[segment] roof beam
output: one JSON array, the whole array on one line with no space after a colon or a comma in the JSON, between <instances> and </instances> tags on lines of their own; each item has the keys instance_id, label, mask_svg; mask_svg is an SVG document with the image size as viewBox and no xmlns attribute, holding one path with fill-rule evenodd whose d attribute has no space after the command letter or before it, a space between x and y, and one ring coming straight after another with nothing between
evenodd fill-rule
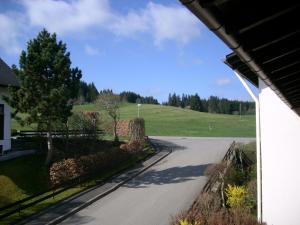
<instances>
[{"instance_id":1,"label":"roof beam","mask_svg":"<svg viewBox=\"0 0 300 225\"><path fill-rule=\"evenodd\" d=\"M238 33L241 34L245 32L261 25L274 19L284 15L298 8L300 4L298 4L296 5L281 11L277 13L260 20L250 25L239 30Z\"/></svg>"}]
</instances>

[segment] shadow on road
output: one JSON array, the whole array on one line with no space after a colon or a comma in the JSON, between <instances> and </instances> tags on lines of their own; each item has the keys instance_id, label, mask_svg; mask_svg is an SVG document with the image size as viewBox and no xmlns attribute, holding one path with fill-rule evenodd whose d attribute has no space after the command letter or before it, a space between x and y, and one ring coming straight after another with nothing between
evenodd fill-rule
<instances>
[{"instance_id":1,"label":"shadow on road","mask_svg":"<svg viewBox=\"0 0 300 225\"><path fill-rule=\"evenodd\" d=\"M175 167L157 171L155 170L150 170L142 175L123 185L126 187L131 188L145 188L150 185L161 185L173 183L179 183L184 182L195 179L198 177L203 176L205 171L207 167L211 165L212 164L206 164L202 165L189 166L179 167Z\"/></svg>"},{"instance_id":2,"label":"shadow on road","mask_svg":"<svg viewBox=\"0 0 300 225\"><path fill-rule=\"evenodd\" d=\"M78 214L77 214L72 215L68 220L68 221L61 223L63 224L67 224L78 225L87 224L95 220L96 220L96 218L89 216L83 216Z\"/></svg>"},{"instance_id":3,"label":"shadow on road","mask_svg":"<svg viewBox=\"0 0 300 225\"><path fill-rule=\"evenodd\" d=\"M153 138L150 139L150 140L155 146L161 150L162 149L169 149L173 151L179 150L183 150L187 148L185 146L181 146L176 144L173 142L168 141L164 140L160 140Z\"/></svg>"}]
</instances>

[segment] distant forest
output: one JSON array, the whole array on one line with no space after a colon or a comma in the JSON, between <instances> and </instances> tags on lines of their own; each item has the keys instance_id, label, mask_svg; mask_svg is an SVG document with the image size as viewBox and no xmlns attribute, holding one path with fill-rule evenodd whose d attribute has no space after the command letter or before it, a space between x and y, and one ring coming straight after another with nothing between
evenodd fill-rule
<instances>
[{"instance_id":1,"label":"distant forest","mask_svg":"<svg viewBox=\"0 0 300 225\"><path fill-rule=\"evenodd\" d=\"M99 93L94 83L87 83L83 81L80 81L78 93L78 96L75 102L75 104L81 104L94 102L97 98L99 94Z\"/></svg>"},{"instance_id":2,"label":"distant forest","mask_svg":"<svg viewBox=\"0 0 300 225\"><path fill-rule=\"evenodd\" d=\"M189 108L189 109L201 112L217 113L226 114L255 114L255 102L245 101L231 100L224 98L220 98L216 96L211 96L207 99L201 98L197 93L193 95L183 94L181 96L175 93L169 94L168 101L161 104L165 105L184 108ZM99 94L107 92L114 92L110 89L106 89L99 91L97 89L93 83L87 83L81 80L77 98L74 104L79 104L90 103L94 102L97 98ZM159 104L158 100L151 96L141 96L141 95L131 91L124 91L119 94L121 100L125 102L133 103L152 104Z\"/></svg>"},{"instance_id":3,"label":"distant forest","mask_svg":"<svg viewBox=\"0 0 300 225\"><path fill-rule=\"evenodd\" d=\"M84 81L80 81L78 94L76 99L74 103L77 104L91 103L95 101L100 93L105 93L109 92L113 93L114 92L110 89L106 89L98 91L94 84L95 83L87 83ZM119 95L122 101L130 103L154 104L159 104L158 100L156 99L152 96L142 96L134 92L128 91L124 91L119 94Z\"/></svg>"},{"instance_id":4,"label":"distant forest","mask_svg":"<svg viewBox=\"0 0 300 225\"><path fill-rule=\"evenodd\" d=\"M210 96L208 99L202 98L197 94L193 95L182 94L182 96L172 93L174 94L169 94L168 101L162 104L165 105L184 108L188 108L192 110L203 112L215 113L228 114L240 114L238 113L247 114L255 114L255 102L245 101L231 100L224 98L220 98L216 96Z\"/></svg>"}]
</instances>

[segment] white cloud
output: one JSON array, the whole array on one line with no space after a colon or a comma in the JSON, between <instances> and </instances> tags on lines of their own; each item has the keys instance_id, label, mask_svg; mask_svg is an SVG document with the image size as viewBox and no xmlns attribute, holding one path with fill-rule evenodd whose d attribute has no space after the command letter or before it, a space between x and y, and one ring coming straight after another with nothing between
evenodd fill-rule
<instances>
[{"instance_id":1,"label":"white cloud","mask_svg":"<svg viewBox=\"0 0 300 225\"><path fill-rule=\"evenodd\" d=\"M110 6L108 0L85 0L65 1L43 0L23 0L22 3L25 7L27 13L29 17L31 25L43 27L47 28L51 32L56 32L61 34L74 33L87 30L90 28L100 28L108 30L119 36L128 37L134 37L139 34L144 33L150 34L153 38L155 44L158 45L167 40L172 40L184 44L188 43L192 39L200 35L199 21L185 8L177 6L167 6L150 2L144 8L137 10L132 10L123 15L113 11Z\"/></svg>"},{"instance_id":2,"label":"white cloud","mask_svg":"<svg viewBox=\"0 0 300 225\"><path fill-rule=\"evenodd\" d=\"M85 46L84 50L87 55L92 56L97 56L101 54L101 51L100 50L89 45L85 45Z\"/></svg>"},{"instance_id":3,"label":"white cloud","mask_svg":"<svg viewBox=\"0 0 300 225\"><path fill-rule=\"evenodd\" d=\"M187 44L190 40L199 36L200 34L199 26L199 22L194 15L193 15L188 11L185 8L179 7L166 6L158 4L152 3L150 2L147 7L148 14L150 15L151 25L153 32L155 42L158 46L162 42L166 40L174 40L182 44Z\"/></svg>"},{"instance_id":4,"label":"white cloud","mask_svg":"<svg viewBox=\"0 0 300 225\"><path fill-rule=\"evenodd\" d=\"M71 1L39 0L23 0L22 3L26 10L31 25L36 26L45 27L51 32L56 32L60 34L80 32L88 29L94 26L102 25L106 23L110 20L111 15L108 0L81 0Z\"/></svg>"},{"instance_id":5,"label":"white cloud","mask_svg":"<svg viewBox=\"0 0 300 225\"><path fill-rule=\"evenodd\" d=\"M216 82L218 86L225 86L230 84L231 82L232 81L228 78L221 78L216 81Z\"/></svg>"},{"instance_id":6,"label":"white cloud","mask_svg":"<svg viewBox=\"0 0 300 225\"><path fill-rule=\"evenodd\" d=\"M15 17L15 15L4 14L0 14L0 29L1 33L0 38L0 49L2 49L9 54L19 54L21 50L21 49L18 43L18 38L21 33L21 26L20 28L21 23L19 19L15 19L20 17Z\"/></svg>"},{"instance_id":7,"label":"white cloud","mask_svg":"<svg viewBox=\"0 0 300 225\"><path fill-rule=\"evenodd\" d=\"M13 53L21 51L18 45L18 37L24 35L24 32L29 33L38 29L45 28L51 32L55 32L61 35L81 35L91 31L91 35L97 32L105 30L113 34L118 37L131 38L146 34L152 38L154 45L160 46L167 41L172 41L184 45L199 36L201 32L199 20L186 9L182 6L172 5L166 5L150 2L145 7L138 9L133 9L126 13L120 13L112 10L108 0L70 0L66 1L60 0L21 0L17 2L23 6L22 16L12 16L4 14L0 14L0 30L6 32L1 32L0 41L0 47L7 52Z\"/></svg>"},{"instance_id":8,"label":"white cloud","mask_svg":"<svg viewBox=\"0 0 300 225\"><path fill-rule=\"evenodd\" d=\"M165 41L170 40L175 41L181 44L187 44L191 40L199 36L200 34L199 21L189 12L185 8L176 6L167 6L160 4L149 2L145 9L130 12L124 16L118 16L118 17L112 27L112 31L117 34L129 37L131 36L135 36L140 33L147 33L152 35L155 45L161 45Z\"/></svg>"}]
</instances>

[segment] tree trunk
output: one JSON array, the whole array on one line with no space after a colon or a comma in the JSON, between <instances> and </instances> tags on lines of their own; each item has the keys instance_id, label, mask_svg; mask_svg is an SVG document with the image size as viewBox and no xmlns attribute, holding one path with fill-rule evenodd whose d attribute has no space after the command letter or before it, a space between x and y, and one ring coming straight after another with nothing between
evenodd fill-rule
<instances>
[{"instance_id":1,"label":"tree trunk","mask_svg":"<svg viewBox=\"0 0 300 225\"><path fill-rule=\"evenodd\" d=\"M65 149L68 150L69 146L69 131L68 120L65 124L65 128L66 132L65 139L66 143L65 144Z\"/></svg>"},{"instance_id":2,"label":"tree trunk","mask_svg":"<svg viewBox=\"0 0 300 225\"><path fill-rule=\"evenodd\" d=\"M45 164L48 166L49 166L52 160L53 156L54 149L53 147L52 132L50 123L47 127L47 147L48 149L47 156Z\"/></svg>"},{"instance_id":3,"label":"tree trunk","mask_svg":"<svg viewBox=\"0 0 300 225\"><path fill-rule=\"evenodd\" d=\"M117 142L119 141L117 131L117 122L118 122L116 118L114 118L114 141Z\"/></svg>"}]
</instances>

